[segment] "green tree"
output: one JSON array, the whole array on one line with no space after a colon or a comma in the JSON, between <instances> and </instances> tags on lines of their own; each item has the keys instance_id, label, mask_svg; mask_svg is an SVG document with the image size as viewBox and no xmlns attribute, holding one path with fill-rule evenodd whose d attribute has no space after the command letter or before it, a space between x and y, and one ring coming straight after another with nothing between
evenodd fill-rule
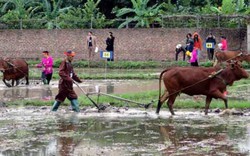
<instances>
[{"instance_id":1,"label":"green tree","mask_svg":"<svg viewBox=\"0 0 250 156\"><path fill-rule=\"evenodd\" d=\"M227 14L232 14L236 12L236 3L235 5L234 0L224 0L222 1L222 5L221 9L222 13Z\"/></svg>"},{"instance_id":2,"label":"green tree","mask_svg":"<svg viewBox=\"0 0 250 156\"><path fill-rule=\"evenodd\" d=\"M29 26L29 24L22 24L20 27L20 23L24 20L29 20L33 12L36 8L35 8L31 6L35 4L35 1L31 0L2 0L3 5L1 9L1 11L3 14L4 15L0 18L11 27L8 28L28 28Z\"/></svg>"},{"instance_id":3,"label":"green tree","mask_svg":"<svg viewBox=\"0 0 250 156\"><path fill-rule=\"evenodd\" d=\"M133 17L127 17L125 22L124 22L117 28L121 28L124 27L129 24L129 23L134 22L136 23L135 27L150 27L151 24L154 24L154 22L158 22L159 23L161 22L161 18L160 14L162 10L161 9L162 5L160 5L156 4L150 7L148 7L148 4L149 0L131 0L133 6L131 7L133 8L125 8L119 9L117 8L113 10L116 14L117 17L122 17L131 15Z\"/></svg>"},{"instance_id":4,"label":"green tree","mask_svg":"<svg viewBox=\"0 0 250 156\"><path fill-rule=\"evenodd\" d=\"M37 14L37 16L38 18L43 20L44 22L43 24L45 25L47 29L61 28L59 26L59 24L58 17L63 13L70 9L71 7L72 6L61 8L61 6L63 2L62 0L54 0L50 1L46 0L42 0L39 7L41 9Z\"/></svg>"},{"instance_id":5,"label":"green tree","mask_svg":"<svg viewBox=\"0 0 250 156\"><path fill-rule=\"evenodd\" d=\"M222 5L221 7L211 6L211 10L216 13L223 14L247 14L247 12L248 12L250 8L247 5L244 0L236 0L238 1L232 0L224 0L222 1Z\"/></svg>"},{"instance_id":6,"label":"green tree","mask_svg":"<svg viewBox=\"0 0 250 156\"><path fill-rule=\"evenodd\" d=\"M176 5L172 4L171 1L172 0L168 0L168 2L164 2L160 5L162 5L162 11L163 9L162 14L170 14L177 13L177 9Z\"/></svg>"},{"instance_id":7,"label":"green tree","mask_svg":"<svg viewBox=\"0 0 250 156\"><path fill-rule=\"evenodd\" d=\"M83 8L72 8L66 13L60 15L60 24L62 28L103 28L108 25L111 24L111 21L107 21L105 15L99 12L98 4L100 3L100 0L99 0L96 2L93 0L89 0L84 4Z\"/></svg>"},{"instance_id":8,"label":"green tree","mask_svg":"<svg viewBox=\"0 0 250 156\"><path fill-rule=\"evenodd\" d=\"M82 10L83 13L85 17L84 16L84 21L89 27L90 28L103 28L107 23L105 15L100 12L98 7L98 3L99 4L101 0L97 0L97 2L94 1L96 0L88 0L84 5L83 9Z\"/></svg>"}]
</instances>

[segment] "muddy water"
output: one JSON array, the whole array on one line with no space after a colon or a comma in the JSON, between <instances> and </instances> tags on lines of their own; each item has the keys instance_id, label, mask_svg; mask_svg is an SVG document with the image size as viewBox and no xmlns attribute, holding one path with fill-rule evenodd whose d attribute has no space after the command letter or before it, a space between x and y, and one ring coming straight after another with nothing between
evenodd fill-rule
<instances>
[{"instance_id":1,"label":"muddy water","mask_svg":"<svg viewBox=\"0 0 250 156\"><path fill-rule=\"evenodd\" d=\"M87 92L94 92L96 91L96 87L97 85L101 92L106 93L114 93L118 94L123 93L131 93L142 92L148 90L157 90L158 86L158 80L102 80L104 81L96 80L87 80L83 83L79 85ZM42 84L38 81L34 81L36 82L31 82L32 84L28 86L26 86L22 84L19 86L11 88L6 87L3 83L0 83L0 97L1 101L12 101L26 99L38 99L45 100L53 98L58 92L58 81L52 81L50 85L47 86ZM78 95L82 95L82 93L80 89L75 86L75 91L76 91Z\"/></svg>"},{"instance_id":2,"label":"muddy water","mask_svg":"<svg viewBox=\"0 0 250 156\"><path fill-rule=\"evenodd\" d=\"M159 88L159 80L86 80L79 85L87 92L96 92L97 85L101 92L110 94L115 93L115 94L130 93L135 93L147 91L158 90ZM19 100L30 99L37 99L46 100L53 99L58 92L58 81L52 81L50 85L43 85L40 81L36 81L31 84L32 85L26 86L22 84L16 87L9 88L5 86L1 81L0 84L0 101L3 102ZM244 100L250 100L249 93L250 95L250 85L246 84L241 86L240 86L232 91L229 86L228 90L229 94L228 95L229 99ZM74 86L75 90L79 96L84 96L80 89L76 86ZM191 97L186 95L182 94L180 95L182 96L177 98L189 98Z\"/></svg>"},{"instance_id":3,"label":"muddy water","mask_svg":"<svg viewBox=\"0 0 250 156\"><path fill-rule=\"evenodd\" d=\"M56 113L51 113L49 107L21 107L19 108L0 108L0 156L10 156L23 155L27 156L36 155L41 156L56 155L65 156L100 155L104 156L131 155L202 155L237 155L241 156L250 155L250 115L244 116L233 116L221 117L217 114L211 113L207 116L199 111L177 110L176 116L171 117L169 111L161 111L159 116L155 115L155 110L148 110L117 108L109 108L104 112L98 113L95 108L89 108L83 109L81 113L77 114L70 112L68 108L62 108ZM27 99L36 99L47 100L53 98L57 93L57 82L53 81L50 86L45 86L37 82L33 82L29 87L22 85L12 88L8 88L4 85L0 83L0 95L1 101L9 101ZM80 86L89 92L95 91L95 86L99 86L100 90L105 93L119 93L138 92L158 89L158 80L143 81L133 80L107 80L103 81L86 81ZM241 99L248 99L249 91L248 86L242 86L232 94ZM75 88L78 94L82 94L76 86Z\"/></svg>"},{"instance_id":4,"label":"muddy water","mask_svg":"<svg viewBox=\"0 0 250 156\"><path fill-rule=\"evenodd\" d=\"M99 113L94 109L87 109L78 114L74 114L66 109L62 109L57 113L50 113L48 108L44 107L40 108L31 107L29 108L20 108L16 109L6 108L1 108L0 127L0 156L24 155L29 156L33 155L40 156L56 155L65 156L99 155L106 156L129 155L198 155L202 156L205 155L234 155L241 156L250 155L250 120L249 116L231 116L221 117L217 114L211 113L207 116L198 111L178 110L175 116L170 116L169 111L161 111L158 117L153 110L127 109L108 108L105 112Z\"/></svg>"}]
</instances>

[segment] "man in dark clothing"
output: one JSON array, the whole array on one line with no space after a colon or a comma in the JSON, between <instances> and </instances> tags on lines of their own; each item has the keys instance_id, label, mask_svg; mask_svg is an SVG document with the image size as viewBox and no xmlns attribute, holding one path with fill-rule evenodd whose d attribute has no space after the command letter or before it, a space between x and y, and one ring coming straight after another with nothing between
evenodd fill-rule
<instances>
[{"instance_id":1,"label":"man in dark clothing","mask_svg":"<svg viewBox=\"0 0 250 156\"><path fill-rule=\"evenodd\" d=\"M209 60L213 60L214 52L214 48L216 44L216 40L212 33L210 33L206 39L206 45L208 57Z\"/></svg>"},{"instance_id":2,"label":"man in dark clothing","mask_svg":"<svg viewBox=\"0 0 250 156\"><path fill-rule=\"evenodd\" d=\"M178 57L179 53L183 52L183 61L185 61L186 51L182 46L181 44L177 44L175 52L176 52L175 60L178 61Z\"/></svg>"},{"instance_id":3,"label":"man in dark clothing","mask_svg":"<svg viewBox=\"0 0 250 156\"><path fill-rule=\"evenodd\" d=\"M192 37L192 34L190 33L189 32L186 36L186 49L185 47L186 51L192 52L193 50L194 45L194 41Z\"/></svg>"},{"instance_id":4,"label":"man in dark clothing","mask_svg":"<svg viewBox=\"0 0 250 156\"><path fill-rule=\"evenodd\" d=\"M64 53L66 56L65 60L63 60L59 67L59 74L60 78L59 83L59 93L56 95L54 105L53 103L52 111L57 111L58 108L63 101L67 98L70 100L72 108L73 111L78 112L80 111L78 102L77 97L78 99L77 95L73 89L73 81L80 83L82 82L74 72L73 67L71 63L73 60L74 55L75 57L75 52L71 51L68 51Z\"/></svg>"},{"instance_id":5,"label":"man in dark clothing","mask_svg":"<svg viewBox=\"0 0 250 156\"><path fill-rule=\"evenodd\" d=\"M113 57L110 59L106 59L109 61L114 61L114 43L115 37L114 37L112 32L109 32L110 36L106 39L106 43L107 47L106 48L107 51L112 51L113 53Z\"/></svg>"}]
</instances>

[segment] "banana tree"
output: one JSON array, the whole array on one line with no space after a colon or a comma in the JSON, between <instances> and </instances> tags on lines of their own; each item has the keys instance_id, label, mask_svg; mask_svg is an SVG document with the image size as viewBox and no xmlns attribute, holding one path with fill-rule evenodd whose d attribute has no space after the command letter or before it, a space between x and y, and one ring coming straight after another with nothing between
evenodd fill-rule
<instances>
[{"instance_id":1,"label":"banana tree","mask_svg":"<svg viewBox=\"0 0 250 156\"><path fill-rule=\"evenodd\" d=\"M107 21L105 15L99 12L98 4L100 3L100 0L97 0L96 2L93 0L88 0L84 5L82 8L72 8L68 11L65 13L61 14L59 19L60 21L60 26L63 28L102 28L106 26L107 25L112 23L112 21Z\"/></svg>"},{"instance_id":2,"label":"banana tree","mask_svg":"<svg viewBox=\"0 0 250 156\"><path fill-rule=\"evenodd\" d=\"M124 27L129 24L129 23L134 22L136 23L135 27L148 27L155 22L161 23L161 18L160 14L162 5L156 4L152 6L148 7L148 4L149 0L131 0L132 4L132 8L127 8L117 9L117 8L113 10L117 17L124 17L125 15L129 17L126 18L126 21L119 25L121 26L117 27L120 28Z\"/></svg>"},{"instance_id":3,"label":"banana tree","mask_svg":"<svg viewBox=\"0 0 250 156\"><path fill-rule=\"evenodd\" d=\"M68 7L61 8L61 6L63 2L62 0L51 0L53 1L46 0L42 0L42 2L40 4L40 10L42 10L37 13L37 18L39 18L43 20L44 22L43 24L45 25L47 29L49 29L60 28L58 18L60 15L61 14L69 10L71 7L72 6Z\"/></svg>"},{"instance_id":4,"label":"banana tree","mask_svg":"<svg viewBox=\"0 0 250 156\"><path fill-rule=\"evenodd\" d=\"M23 24L22 21L29 21L33 13L36 9L35 4L37 3L33 0L1 0L0 2L4 3L3 4L1 11L3 14L3 15L1 18L5 23L11 25L9 28L29 28L29 25L31 24Z\"/></svg>"}]
</instances>

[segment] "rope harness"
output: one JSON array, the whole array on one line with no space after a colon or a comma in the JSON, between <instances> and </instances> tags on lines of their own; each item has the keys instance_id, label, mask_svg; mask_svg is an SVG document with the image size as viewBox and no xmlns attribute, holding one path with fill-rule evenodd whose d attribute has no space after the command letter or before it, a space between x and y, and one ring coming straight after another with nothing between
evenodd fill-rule
<instances>
[{"instance_id":1,"label":"rope harness","mask_svg":"<svg viewBox=\"0 0 250 156\"><path fill-rule=\"evenodd\" d=\"M191 85L185 87L179 90L174 92L174 93L169 94L166 98L168 98L172 95L179 93L184 90L192 87L198 84L207 80L215 77L219 79L226 85L228 85L228 83L221 77L217 75L222 72L224 69L219 69L221 70L212 73L206 78L199 81ZM241 53L240 53L237 55L228 59L225 61L223 62L226 62L234 59L239 56L243 55L242 51Z\"/></svg>"},{"instance_id":2,"label":"rope harness","mask_svg":"<svg viewBox=\"0 0 250 156\"><path fill-rule=\"evenodd\" d=\"M167 97L168 98L172 95L179 93L182 91L192 87L196 85L209 79L214 78L214 77L219 78L217 75L223 71L223 69L220 69L219 71L211 73L208 77L197 82L193 84L183 88L179 90L174 92L174 93L169 94ZM225 80L224 80L221 78L220 78L223 82L223 84Z\"/></svg>"},{"instance_id":3,"label":"rope harness","mask_svg":"<svg viewBox=\"0 0 250 156\"><path fill-rule=\"evenodd\" d=\"M18 69L20 68L7 60L3 59L3 61L5 61L8 65L13 66L6 69L4 70L9 70L14 68L15 69L16 69L20 72L26 76L28 76L27 73L24 72L20 69ZM4 72L4 71L3 70L3 72Z\"/></svg>"}]
</instances>

